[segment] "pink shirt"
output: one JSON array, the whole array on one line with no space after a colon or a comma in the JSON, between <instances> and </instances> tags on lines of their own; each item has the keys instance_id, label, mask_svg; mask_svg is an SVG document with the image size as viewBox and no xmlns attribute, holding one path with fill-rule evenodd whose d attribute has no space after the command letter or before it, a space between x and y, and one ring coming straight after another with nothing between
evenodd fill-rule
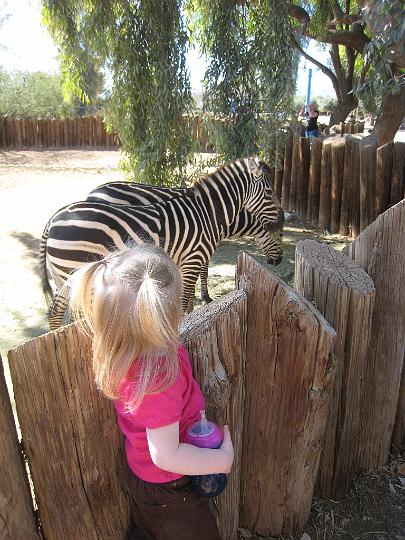
<instances>
[{"instance_id":1,"label":"pink shirt","mask_svg":"<svg viewBox=\"0 0 405 540\"><path fill-rule=\"evenodd\" d=\"M130 412L126 411L123 401L119 400L114 401L119 426L125 437L125 446L128 465L135 475L148 482L160 483L167 482L180 478L182 475L165 471L154 465L150 456L146 434L146 428L156 428L178 422L180 431L179 436L180 442L184 440L185 432L189 426L200 418L200 410L205 408L204 399L198 384L193 377L188 353L180 344L178 349L179 369L178 377L174 383L159 394L152 394L146 395L142 402L135 410ZM124 402L127 391L129 392L130 379L127 378L123 380L121 388L124 393Z\"/></svg>"}]
</instances>

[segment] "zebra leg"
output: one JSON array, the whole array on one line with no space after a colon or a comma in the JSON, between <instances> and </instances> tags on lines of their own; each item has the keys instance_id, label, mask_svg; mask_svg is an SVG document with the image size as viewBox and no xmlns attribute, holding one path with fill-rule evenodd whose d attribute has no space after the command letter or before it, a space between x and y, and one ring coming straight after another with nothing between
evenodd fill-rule
<instances>
[{"instance_id":1,"label":"zebra leg","mask_svg":"<svg viewBox=\"0 0 405 540\"><path fill-rule=\"evenodd\" d=\"M184 269L181 270L183 282L183 294L182 303L183 309L185 313L190 313L193 309L195 290L196 281L197 281L200 268L196 269L194 267L191 272Z\"/></svg>"},{"instance_id":2,"label":"zebra leg","mask_svg":"<svg viewBox=\"0 0 405 540\"><path fill-rule=\"evenodd\" d=\"M203 265L200 272L201 288L201 296L202 300L206 302L207 304L213 301L209 295L208 288L208 261L207 263Z\"/></svg>"}]
</instances>

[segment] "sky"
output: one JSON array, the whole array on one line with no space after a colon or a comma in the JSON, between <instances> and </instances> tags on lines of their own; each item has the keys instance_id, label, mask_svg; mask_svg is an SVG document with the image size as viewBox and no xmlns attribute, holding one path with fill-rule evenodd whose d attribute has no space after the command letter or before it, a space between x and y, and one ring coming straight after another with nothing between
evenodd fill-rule
<instances>
[{"instance_id":1,"label":"sky","mask_svg":"<svg viewBox=\"0 0 405 540\"><path fill-rule=\"evenodd\" d=\"M6 46L6 50L0 50L1 59L0 63L9 71L17 70L28 71L43 71L51 73L59 72L59 64L57 58L57 49L47 31L41 24L41 0L3 0L0 5L5 6L0 13L9 15L0 30L0 44ZM299 66L296 95L306 96L308 77L308 68L313 68L312 77L311 92L313 96L336 97L330 80L317 68L303 59ZM199 57L198 50L189 52L188 59L192 88L195 92L201 91L201 81L203 77L205 66L204 60ZM326 64L327 52L318 50L314 44L310 44L307 52L321 62Z\"/></svg>"}]
</instances>

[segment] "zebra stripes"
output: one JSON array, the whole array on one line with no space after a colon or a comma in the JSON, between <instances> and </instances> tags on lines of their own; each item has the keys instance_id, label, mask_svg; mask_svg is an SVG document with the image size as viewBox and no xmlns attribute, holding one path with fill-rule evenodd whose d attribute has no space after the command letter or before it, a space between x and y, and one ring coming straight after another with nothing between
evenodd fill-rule
<instances>
[{"instance_id":1,"label":"zebra stripes","mask_svg":"<svg viewBox=\"0 0 405 540\"><path fill-rule=\"evenodd\" d=\"M142 206L166 201L179 196L186 196L189 192L189 188L167 188L135 183L122 182L116 181L99 186L90 192L86 201L119 204L131 206ZM254 237L258 245L264 253L269 264L277 264L281 261L282 253L282 247L281 243L283 216L279 215L279 228L272 233L266 232L258 221L247 211L242 209L235 220L223 231L223 238L239 238L243 236ZM207 302L211 301L208 290L208 261L202 268L200 273L201 283L201 298ZM265 167L264 162L258 162Z\"/></svg>"},{"instance_id":2,"label":"zebra stripes","mask_svg":"<svg viewBox=\"0 0 405 540\"><path fill-rule=\"evenodd\" d=\"M50 220L44 232L41 249L42 259L45 264L43 280L44 288L49 291L49 277L53 282L53 292L59 291L73 270L88 262L96 260L115 249L123 249L130 242L140 243L151 242L161 246L177 263L182 275L184 287L183 307L187 308L192 300L196 280L201 269L208 261L230 227L237 219L241 210L247 210L255 221L262 227L264 236L273 234L275 228L280 228L280 208L269 185L266 168L250 159L232 162L204 178L184 194L165 201L137 207L121 204L87 201L71 204L58 211ZM49 324L54 328L60 325L66 305L65 293L58 292L55 297Z\"/></svg>"}]
</instances>

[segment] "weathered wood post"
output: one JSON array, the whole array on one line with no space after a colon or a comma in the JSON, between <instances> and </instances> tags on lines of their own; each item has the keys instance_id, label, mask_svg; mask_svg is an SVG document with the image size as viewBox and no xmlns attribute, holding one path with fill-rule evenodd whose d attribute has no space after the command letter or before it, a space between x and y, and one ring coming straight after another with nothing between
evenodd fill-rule
<instances>
[{"instance_id":1,"label":"weathered wood post","mask_svg":"<svg viewBox=\"0 0 405 540\"><path fill-rule=\"evenodd\" d=\"M193 312L184 319L181 330L181 338L189 352L195 376L201 387L207 401L207 417L212 419L220 425L228 424L232 435L235 452L235 458L231 473L229 474L227 490L217 499L217 508L211 507L216 516L221 535L224 540L236 539L239 520L241 461L242 457L242 440L244 409L244 397L246 338L246 317L247 303L246 294L242 291L235 291L208 305Z\"/></svg>"},{"instance_id":2,"label":"weathered wood post","mask_svg":"<svg viewBox=\"0 0 405 540\"><path fill-rule=\"evenodd\" d=\"M372 280L365 271L347 256L327 245L311 240L307 240L297 243L295 265L295 289L308 300L314 303L319 311L335 329L337 334L334 350L337 358L337 369L319 468L318 493L323 497L332 498L346 494L356 471L356 451L360 433L361 385L367 365L367 351L370 337L371 323L375 297L375 291Z\"/></svg>"},{"instance_id":3,"label":"weathered wood post","mask_svg":"<svg viewBox=\"0 0 405 540\"><path fill-rule=\"evenodd\" d=\"M297 185L300 165L299 162L300 134L294 132L293 137L293 143L292 162L291 166L290 189L289 196L288 211L297 210Z\"/></svg>"},{"instance_id":4,"label":"weathered wood post","mask_svg":"<svg viewBox=\"0 0 405 540\"><path fill-rule=\"evenodd\" d=\"M345 146L345 140L342 136L333 140L331 151L331 166L332 170L331 185L331 225L330 229L332 234L335 234L339 232L340 216L342 197L342 192L344 168Z\"/></svg>"},{"instance_id":5,"label":"weathered wood post","mask_svg":"<svg viewBox=\"0 0 405 540\"><path fill-rule=\"evenodd\" d=\"M391 142L377 148L376 173L376 186L375 209L375 217L384 212L388 208L390 199L391 181L392 172L393 154L394 143Z\"/></svg>"},{"instance_id":6,"label":"weathered wood post","mask_svg":"<svg viewBox=\"0 0 405 540\"><path fill-rule=\"evenodd\" d=\"M245 404L241 482L241 524L257 533L265 535L289 534L303 526L309 515L332 386L335 372L334 359L330 353L336 333L314 307L275 276L243 252L237 260L237 286L248 292Z\"/></svg>"},{"instance_id":7,"label":"weathered wood post","mask_svg":"<svg viewBox=\"0 0 405 540\"><path fill-rule=\"evenodd\" d=\"M395 204L404 198L405 178L405 143L401 142L395 142L394 146L393 155L393 164L391 184L390 201L391 206Z\"/></svg>"},{"instance_id":8,"label":"weathered wood post","mask_svg":"<svg viewBox=\"0 0 405 540\"><path fill-rule=\"evenodd\" d=\"M349 200L350 230L351 236L356 237L360 232L360 148L361 136L350 136L351 151L350 156L350 160L347 164L348 168L347 172L349 185ZM344 173L346 175L346 168Z\"/></svg>"},{"instance_id":9,"label":"weathered wood post","mask_svg":"<svg viewBox=\"0 0 405 540\"><path fill-rule=\"evenodd\" d=\"M284 210L290 210L289 205L290 184L291 178L292 157L293 151L293 136L291 135L288 139L286 145L284 153L283 180L282 178L282 190L281 205Z\"/></svg>"},{"instance_id":10,"label":"weathered wood post","mask_svg":"<svg viewBox=\"0 0 405 540\"><path fill-rule=\"evenodd\" d=\"M18 439L3 369L3 363L0 355L0 422L2 433L0 440L0 467L1 471L0 480L0 506L1 510L0 531L0 538L7 540L25 539L30 540L39 540L34 517L33 501L30 494L30 490L22 452Z\"/></svg>"},{"instance_id":11,"label":"weathered wood post","mask_svg":"<svg viewBox=\"0 0 405 540\"><path fill-rule=\"evenodd\" d=\"M310 161L310 139L302 136L299 141L298 157L299 163L296 189L297 193L296 201L297 205L297 215L305 219L307 214L308 192Z\"/></svg>"},{"instance_id":12,"label":"weathered wood post","mask_svg":"<svg viewBox=\"0 0 405 540\"><path fill-rule=\"evenodd\" d=\"M307 219L316 225L318 224L319 208L319 199L321 175L321 170L322 150L323 144L321 140L313 137L310 154L310 166L309 177L308 196L307 215Z\"/></svg>"},{"instance_id":13,"label":"weathered wood post","mask_svg":"<svg viewBox=\"0 0 405 540\"><path fill-rule=\"evenodd\" d=\"M274 192L278 200L281 201L282 192L283 174L283 164L284 150L281 146L277 146L275 154L274 180ZM280 141L278 144L281 145Z\"/></svg>"},{"instance_id":14,"label":"weathered wood post","mask_svg":"<svg viewBox=\"0 0 405 540\"><path fill-rule=\"evenodd\" d=\"M319 212L318 223L320 227L329 231L330 231L331 207L331 194L332 172L331 150L332 146L332 140L327 140L323 142L322 155L320 192L319 205Z\"/></svg>"},{"instance_id":15,"label":"weathered wood post","mask_svg":"<svg viewBox=\"0 0 405 540\"><path fill-rule=\"evenodd\" d=\"M88 339L78 332L76 325L71 325L58 331L41 336L9 352L10 369L14 388L16 405L24 444L29 464L43 532L46 538L124 539L129 525L130 511L128 496L123 489L126 467L122 439L117 426L112 403L102 397L95 387L91 370L91 346Z\"/></svg>"},{"instance_id":16,"label":"weathered wood post","mask_svg":"<svg viewBox=\"0 0 405 540\"><path fill-rule=\"evenodd\" d=\"M375 217L374 215L376 191L375 182L376 184L376 154L378 142L376 136L368 136L361 140L360 147L360 231L364 230L369 224L373 222Z\"/></svg>"},{"instance_id":17,"label":"weathered wood post","mask_svg":"<svg viewBox=\"0 0 405 540\"><path fill-rule=\"evenodd\" d=\"M373 312L371 338L367 356L367 369L365 373L361 412L361 434L358 446L358 468L363 469L374 468L387 463L396 416L395 441L405 441L404 422L405 410L398 408L404 404L404 400L398 402L401 379L401 370L404 379L403 363L405 351L405 303L403 289L405 278L405 199L383 213L349 245L342 250L367 272L374 281L376 292L375 307Z\"/></svg>"}]
</instances>

